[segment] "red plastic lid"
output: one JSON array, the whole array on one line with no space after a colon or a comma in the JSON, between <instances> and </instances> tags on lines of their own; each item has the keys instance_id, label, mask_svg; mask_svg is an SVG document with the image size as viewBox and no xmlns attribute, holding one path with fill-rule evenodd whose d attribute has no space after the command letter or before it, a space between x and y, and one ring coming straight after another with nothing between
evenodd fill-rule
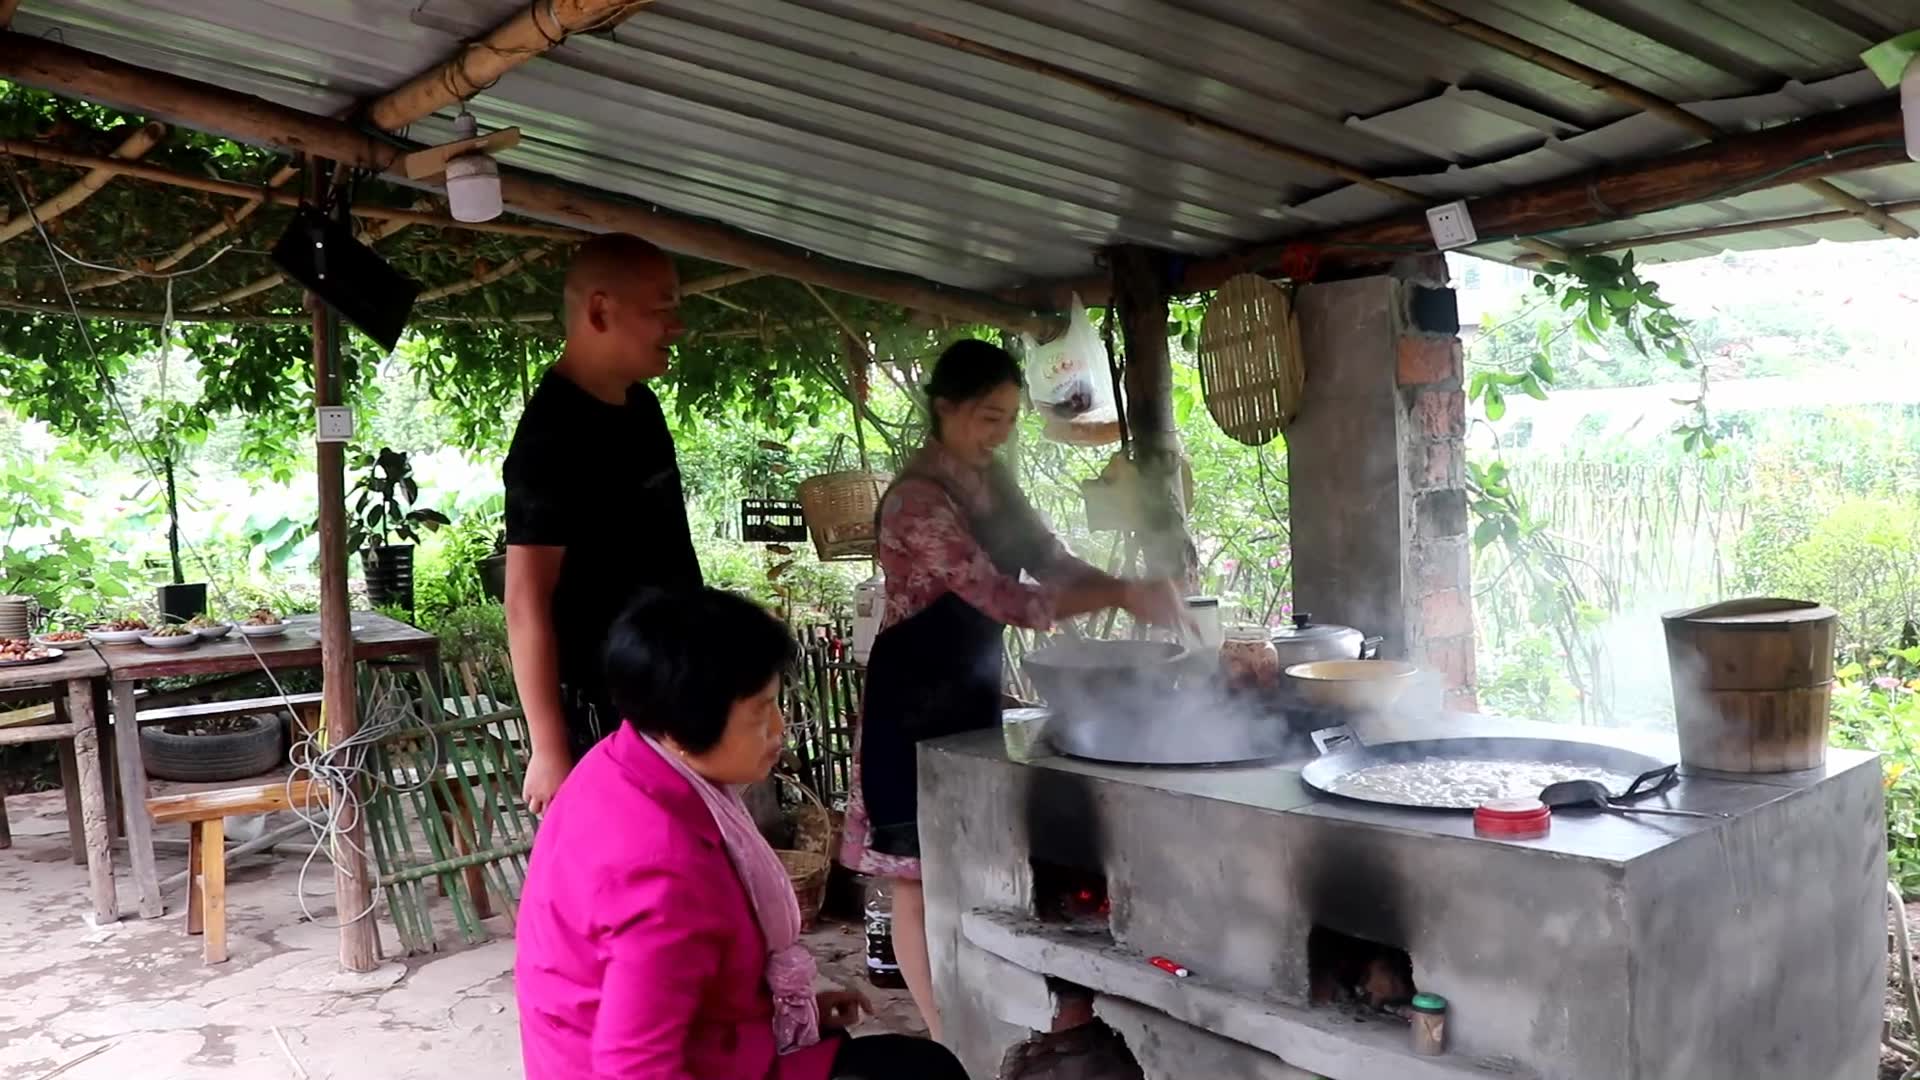
<instances>
[{"instance_id":1,"label":"red plastic lid","mask_svg":"<svg viewBox=\"0 0 1920 1080\"><path fill-rule=\"evenodd\" d=\"M1474 811L1475 832L1481 835L1508 838L1531 838L1547 835L1551 826L1551 810L1537 798L1514 798L1488 801Z\"/></svg>"}]
</instances>

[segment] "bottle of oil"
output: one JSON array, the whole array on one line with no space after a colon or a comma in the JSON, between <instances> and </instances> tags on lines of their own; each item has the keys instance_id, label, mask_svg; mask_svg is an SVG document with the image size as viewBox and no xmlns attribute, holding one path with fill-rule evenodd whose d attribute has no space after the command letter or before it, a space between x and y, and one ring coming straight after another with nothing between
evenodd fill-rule
<instances>
[{"instance_id":1,"label":"bottle of oil","mask_svg":"<svg viewBox=\"0 0 1920 1080\"><path fill-rule=\"evenodd\" d=\"M868 978L871 985L884 989L903 989L906 985L896 959L891 930L892 921L890 893L884 883L876 881L869 886L865 908L866 952Z\"/></svg>"}]
</instances>

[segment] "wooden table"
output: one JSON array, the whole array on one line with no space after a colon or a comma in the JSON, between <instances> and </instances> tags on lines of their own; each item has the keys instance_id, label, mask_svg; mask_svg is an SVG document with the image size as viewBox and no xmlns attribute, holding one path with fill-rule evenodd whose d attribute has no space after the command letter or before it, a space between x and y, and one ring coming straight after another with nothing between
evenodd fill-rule
<instances>
[{"instance_id":1,"label":"wooden table","mask_svg":"<svg viewBox=\"0 0 1920 1080\"><path fill-rule=\"evenodd\" d=\"M152 822L146 807L148 784L140 747L135 694L138 682L156 678L221 675L265 669L276 670L315 668L321 665L318 615L288 617L286 633L275 638L245 638L237 629L225 638L178 650L160 650L141 645L99 647L112 688L116 759L127 844L143 918L157 917L165 913L152 843ZM435 636L374 611L353 613L355 661L407 658L421 661L437 680L439 642Z\"/></svg>"},{"instance_id":2,"label":"wooden table","mask_svg":"<svg viewBox=\"0 0 1920 1080\"><path fill-rule=\"evenodd\" d=\"M78 833L76 849L83 847L96 919L101 922L116 922L119 916L111 859L111 841L95 711L95 682L107 675L107 665L88 643L61 647L65 655L53 663L0 667L0 693L39 690L65 694L65 723L0 728L0 745L55 741L71 744L71 750L62 750L61 763L68 810L70 834ZM80 850L75 851L75 861L80 861Z\"/></svg>"}]
</instances>

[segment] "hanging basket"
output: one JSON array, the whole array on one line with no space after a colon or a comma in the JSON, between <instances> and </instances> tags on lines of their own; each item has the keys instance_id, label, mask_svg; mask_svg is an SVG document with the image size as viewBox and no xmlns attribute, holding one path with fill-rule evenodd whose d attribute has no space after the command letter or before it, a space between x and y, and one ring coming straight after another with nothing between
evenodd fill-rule
<instances>
[{"instance_id":1,"label":"hanging basket","mask_svg":"<svg viewBox=\"0 0 1920 1080\"><path fill-rule=\"evenodd\" d=\"M799 484L799 494L803 515L820 559L824 561L867 559L874 556L876 536L876 519L880 499L890 481L889 475L863 470L829 473L809 478Z\"/></svg>"},{"instance_id":2,"label":"hanging basket","mask_svg":"<svg viewBox=\"0 0 1920 1080\"><path fill-rule=\"evenodd\" d=\"M1204 396L1210 414L1228 435L1246 445L1263 446L1281 434L1297 414L1304 390L1305 373L1298 325L1290 290L1254 273L1233 277L1220 288L1206 310L1199 337L1198 356Z\"/></svg>"}]
</instances>

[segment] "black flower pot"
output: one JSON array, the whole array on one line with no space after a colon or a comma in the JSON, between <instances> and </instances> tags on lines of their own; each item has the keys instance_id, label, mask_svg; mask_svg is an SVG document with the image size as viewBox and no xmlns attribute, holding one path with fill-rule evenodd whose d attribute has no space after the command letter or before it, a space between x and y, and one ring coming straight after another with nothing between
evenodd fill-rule
<instances>
[{"instance_id":1,"label":"black flower pot","mask_svg":"<svg viewBox=\"0 0 1920 1080\"><path fill-rule=\"evenodd\" d=\"M503 553L480 560L478 570L482 583L484 595L495 602L504 602L506 583L506 557Z\"/></svg>"},{"instance_id":2,"label":"black flower pot","mask_svg":"<svg viewBox=\"0 0 1920 1080\"><path fill-rule=\"evenodd\" d=\"M376 607L396 607L412 613L414 606L413 579L414 544L375 546L362 554L362 562L369 599Z\"/></svg>"},{"instance_id":3,"label":"black flower pot","mask_svg":"<svg viewBox=\"0 0 1920 1080\"><path fill-rule=\"evenodd\" d=\"M207 585L203 583L165 584L158 587L158 605L163 623L183 623L206 613L207 599Z\"/></svg>"}]
</instances>

